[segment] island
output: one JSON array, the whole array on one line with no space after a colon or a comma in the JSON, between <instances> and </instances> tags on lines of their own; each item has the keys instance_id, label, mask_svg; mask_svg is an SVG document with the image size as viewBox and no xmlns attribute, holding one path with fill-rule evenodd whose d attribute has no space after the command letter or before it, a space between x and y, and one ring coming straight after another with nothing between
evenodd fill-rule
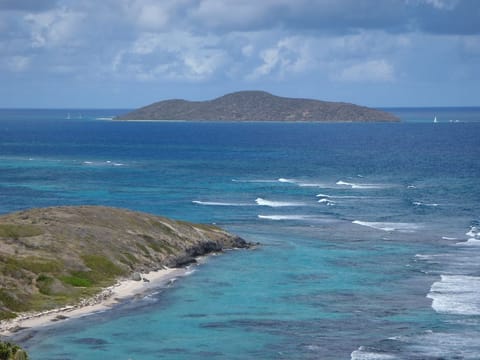
<instances>
[{"instance_id":1,"label":"island","mask_svg":"<svg viewBox=\"0 0 480 360\"><path fill-rule=\"evenodd\" d=\"M395 115L379 110L343 102L330 102L310 99L292 98L276 96L264 91L241 91L222 96L213 100L203 101L191 101L175 99L160 101L114 118L118 120L180 120L203 121L280 121L303 122L362 122L375 121L394 122L400 120Z\"/></svg>"},{"instance_id":2,"label":"island","mask_svg":"<svg viewBox=\"0 0 480 360\"><path fill-rule=\"evenodd\" d=\"M112 286L119 286L119 279L140 284L149 282L152 278L149 274L166 272L194 263L199 256L228 249L249 248L252 244L213 225L195 224L125 209L96 206L65 206L26 210L0 216L0 334L11 330L17 318L27 319L57 309L71 309L97 303L116 294ZM66 318L63 314L56 313L52 321Z\"/></svg>"}]
</instances>

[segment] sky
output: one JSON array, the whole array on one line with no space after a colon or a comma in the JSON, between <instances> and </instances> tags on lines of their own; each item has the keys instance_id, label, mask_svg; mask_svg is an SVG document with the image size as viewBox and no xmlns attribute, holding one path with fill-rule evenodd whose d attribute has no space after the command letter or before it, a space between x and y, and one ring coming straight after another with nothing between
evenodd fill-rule
<instances>
[{"instance_id":1,"label":"sky","mask_svg":"<svg viewBox=\"0 0 480 360\"><path fill-rule=\"evenodd\" d=\"M177 98L192 100L206 100L239 90L264 90L280 96L311 98L330 101L341 101L376 107L435 106L480 106L480 0L100 0L0 0L0 108L134 108L164 99Z\"/></svg>"}]
</instances>

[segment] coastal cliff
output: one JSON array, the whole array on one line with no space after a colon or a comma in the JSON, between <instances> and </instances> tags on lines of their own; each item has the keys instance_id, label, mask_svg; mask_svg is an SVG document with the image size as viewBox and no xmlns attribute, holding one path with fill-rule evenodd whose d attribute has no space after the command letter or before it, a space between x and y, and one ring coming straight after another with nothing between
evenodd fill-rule
<instances>
[{"instance_id":1,"label":"coastal cliff","mask_svg":"<svg viewBox=\"0 0 480 360\"><path fill-rule=\"evenodd\" d=\"M96 295L119 279L168 267L180 267L196 261L194 257L226 249L250 247L249 243L214 226L177 221L149 214L122 209L97 206L78 206L35 209L0 216L0 320L15 318L19 312L42 311L76 303L83 299Z\"/></svg>"},{"instance_id":2,"label":"coastal cliff","mask_svg":"<svg viewBox=\"0 0 480 360\"><path fill-rule=\"evenodd\" d=\"M335 122L400 121L397 117L392 114L379 110L342 102L331 102L309 99L279 97L263 91L242 91L225 95L216 99L205 101L170 100L157 102L117 117L116 120L183 120L206 121L299 121L322 122Z\"/></svg>"}]
</instances>

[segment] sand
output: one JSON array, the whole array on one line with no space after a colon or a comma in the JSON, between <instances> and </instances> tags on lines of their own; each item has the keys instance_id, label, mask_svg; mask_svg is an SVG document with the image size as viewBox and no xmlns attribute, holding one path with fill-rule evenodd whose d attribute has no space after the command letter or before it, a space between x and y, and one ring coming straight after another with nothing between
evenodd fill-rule
<instances>
[{"instance_id":1,"label":"sand","mask_svg":"<svg viewBox=\"0 0 480 360\"><path fill-rule=\"evenodd\" d=\"M98 312L110 309L116 304L123 300L145 293L166 284L176 277L184 275L187 269L162 269L164 270L153 271L146 274L141 274L144 280L138 281L127 279L119 281L114 285L105 289L99 294L92 298L87 299L76 305L35 313L26 313L20 314L17 318L0 322L0 335L8 336L20 330L27 328L36 328L51 325L58 321L64 321L69 319L83 317Z\"/></svg>"}]
</instances>

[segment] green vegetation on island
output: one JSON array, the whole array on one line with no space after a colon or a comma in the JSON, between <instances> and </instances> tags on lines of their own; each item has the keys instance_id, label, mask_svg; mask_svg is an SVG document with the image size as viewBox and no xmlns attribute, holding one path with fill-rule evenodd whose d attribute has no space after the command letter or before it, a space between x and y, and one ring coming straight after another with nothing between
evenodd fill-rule
<instances>
[{"instance_id":1,"label":"green vegetation on island","mask_svg":"<svg viewBox=\"0 0 480 360\"><path fill-rule=\"evenodd\" d=\"M17 345L9 342L6 342L0 341L0 360L28 360L29 358L27 352Z\"/></svg>"},{"instance_id":2,"label":"green vegetation on island","mask_svg":"<svg viewBox=\"0 0 480 360\"><path fill-rule=\"evenodd\" d=\"M13 318L22 312L37 312L74 304L100 293L104 288L114 284L117 279L129 277L136 272L144 273L166 267L179 267L195 261L195 257L224 249L250 246L241 238L230 234L215 226L189 223L123 209L94 206L73 207L58 207L35 209L0 216L0 321Z\"/></svg>"},{"instance_id":3,"label":"green vegetation on island","mask_svg":"<svg viewBox=\"0 0 480 360\"><path fill-rule=\"evenodd\" d=\"M297 121L320 122L356 122L379 121L400 121L394 114L362 106L340 102L331 102L309 99L279 97L263 91L240 91L207 101L168 100L157 102L117 117L116 120L181 120L204 121Z\"/></svg>"}]
</instances>

